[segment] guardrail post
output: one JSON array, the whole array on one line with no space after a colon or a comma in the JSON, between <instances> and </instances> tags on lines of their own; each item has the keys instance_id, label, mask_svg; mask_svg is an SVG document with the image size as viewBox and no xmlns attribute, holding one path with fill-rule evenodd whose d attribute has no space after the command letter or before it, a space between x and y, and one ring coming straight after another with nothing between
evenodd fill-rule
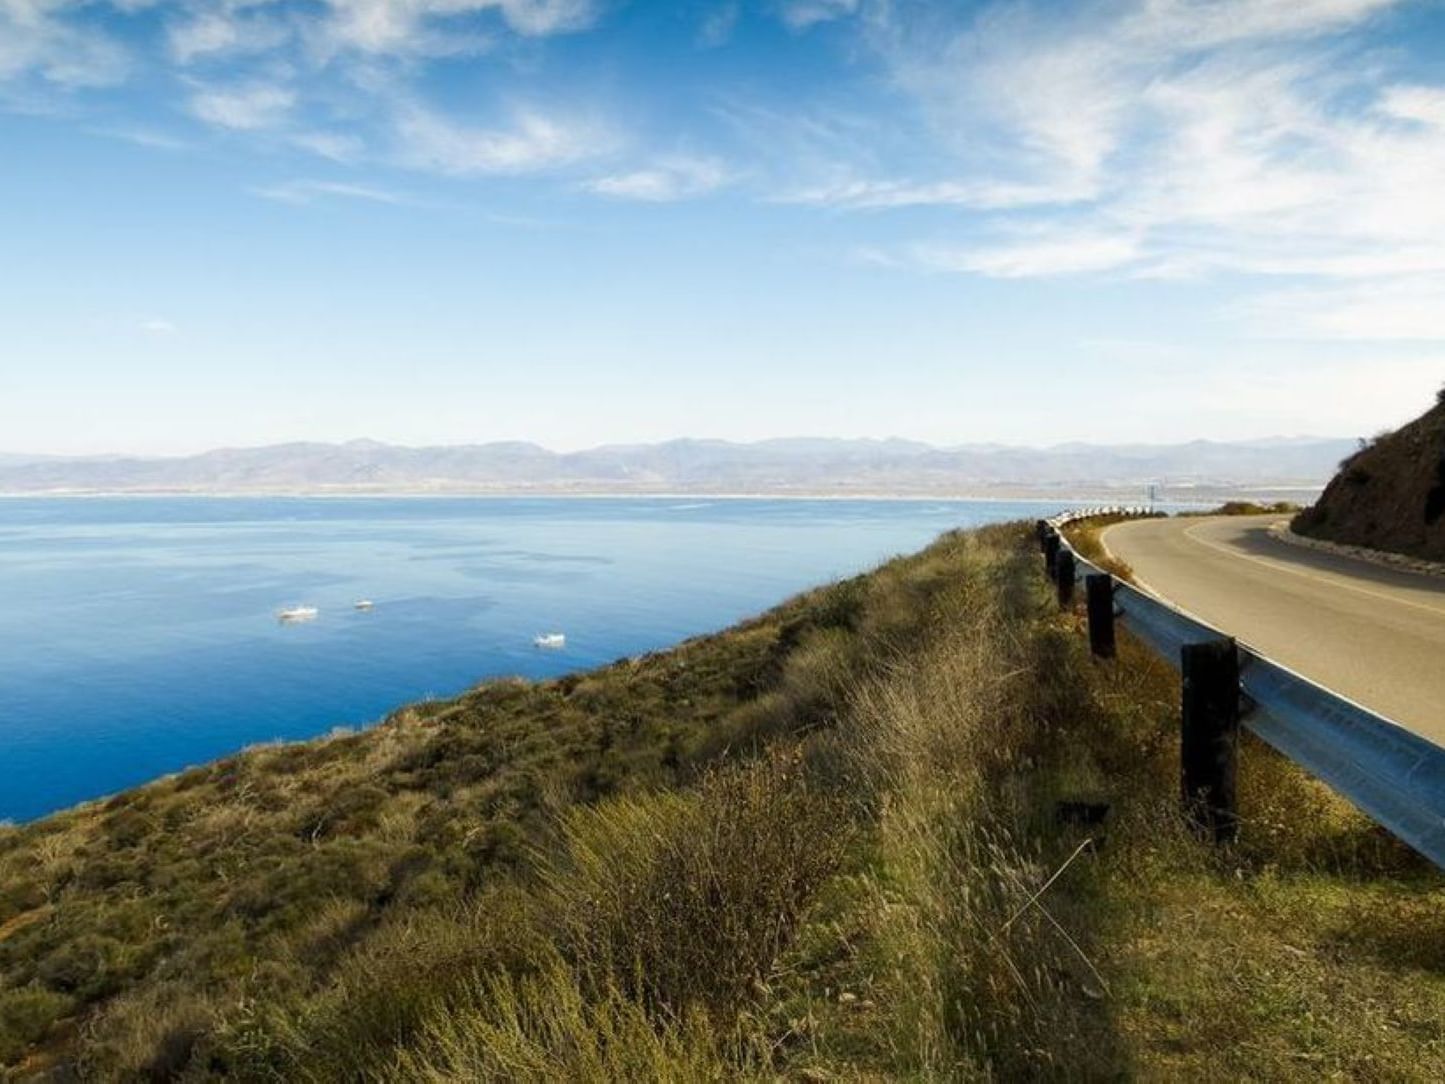
<instances>
[{"instance_id":1,"label":"guardrail post","mask_svg":"<svg viewBox=\"0 0 1445 1084\"><path fill-rule=\"evenodd\" d=\"M1058 601L1061 608L1068 609L1072 606L1074 595L1076 576L1076 567L1074 554L1071 550L1061 548L1055 558L1055 569Z\"/></svg>"},{"instance_id":2,"label":"guardrail post","mask_svg":"<svg viewBox=\"0 0 1445 1084\"><path fill-rule=\"evenodd\" d=\"M1086 596L1090 647L1092 655L1102 658L1113 658L1116 653L1116 645L1113 580L1107 573L1089 574L1086 578Z\"/></svg>"},{"instance_id":3,"label":"guardrail post","mask_svg":"<svg viewBox=\"0 0 1445 1084\"><path fill-rule=\"evenodd\" d=\"M1046 571L1050 579L1055 578L1057 558L1060 552L1061 542L1058 533L1051 533L1044 539L1044 554Z\"/></svg>"},{"instance_id":4,"label":"guardrail post","mask_svg":"<svg viewBox=\"0 0 1445 1084\"><path fill-rule=\"evenodd\" d=\"M1043 519L1037 519L1035 526L1036 539L1042 544L1050 529L1047 520Z\"/></svg>"},{"instance_id":5,"label":"guardrail post","mask_svg":"<svg viewBox=\"0 0 1445 1084\"><path fill-rule=\"evenodd\" d=\"M1184 645L1181 654L1183 681L1181 749L1182 796L1186 813L1202 835L1219 842L1233 841L1237 834L1238 818L1236 784L1236 763L1240 689L1238 649L1232 638Z\"/></svg>"}]
</instances>

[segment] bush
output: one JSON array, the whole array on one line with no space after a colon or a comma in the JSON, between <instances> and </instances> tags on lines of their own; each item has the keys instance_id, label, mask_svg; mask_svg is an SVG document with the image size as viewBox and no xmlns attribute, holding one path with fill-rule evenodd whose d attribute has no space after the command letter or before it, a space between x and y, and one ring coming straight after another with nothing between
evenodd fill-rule
<instances>
[{"instance_id":1,"label":"bush","mask_svg":"<svg viewBox=\"0 0 1445 1084\"><path fill-rule=\"evenodd\" d=\"M35 985L0 992L0 1064L8 1064L18 1060L30 1045L43 1037L55 1021L67 1011L70 1003L67 998L53 991Z\"/></svg>"},{"instance_id":2,"label":"bush","mask_svg":"<svg viewBox=\"0 0 1445 1084\"><path fill-rule=\"evenodd\" d=\"M552 907L559 916L563 935L584 974L602 991L615 986L656 1010L682 1015L699 1005L718 1013L735 1012L787 943L815 891L838 865L849 832L837 804L808 790L795 757L778 756L714 773L690 796L666 794L616 800L569 816L564 826L565 857L545 875Z\"/></svg>"},{"instance_id":3,"label":"bush","mask_svg":"<svg viewBox=\"0 0 1445 1084\"><path fill-rule=\"evenodd\" d=\"M120 942L111 937L93 934L78 934L40 961L37 970L38 977L48 986L57 991L76 994L84 999L89 999L108 991L120 977L125 965L126 949Z\"/></svg>"}]
</instances>

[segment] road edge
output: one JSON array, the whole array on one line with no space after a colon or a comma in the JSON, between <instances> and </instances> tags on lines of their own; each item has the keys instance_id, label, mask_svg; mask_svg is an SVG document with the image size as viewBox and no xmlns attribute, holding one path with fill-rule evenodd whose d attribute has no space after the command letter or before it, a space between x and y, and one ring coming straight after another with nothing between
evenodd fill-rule
<instances>
[{"instance_id":1,"label":"road edge","mask_svg":"<svg viewBox=\"0 0 1445 1084\"><path fill-rule=\"evenodd\" d=\"M1332 555L1360 560L1381 567L1441 578L1445 578L1445 564L1394 553L1307 537L1292 530L1288 520L1269 528L1270 535L1283 543Z\"/></svg>"}]
</instances>

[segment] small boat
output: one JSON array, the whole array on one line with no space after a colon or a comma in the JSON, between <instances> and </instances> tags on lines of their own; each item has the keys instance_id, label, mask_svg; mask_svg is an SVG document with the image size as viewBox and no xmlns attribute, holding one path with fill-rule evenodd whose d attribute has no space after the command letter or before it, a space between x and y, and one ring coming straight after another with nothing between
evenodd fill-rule
<instances>
[{"instance_id":1,"label":"small boat","mask_svg":"<svg viewBox=\"0 0 1445 1084\"><path fill-rule=\"evenodd\" d=\"M535 636L533 642L535 647L543 649L563 649L566 644L565 634L558 632L540 634Z\"/></svg>"},{"instance_id":2,"label":"small boat","mask_svg":"<svg viewBox=\"0 0 1445 1084\"><path fill-rule=\"evenodd\" d=\"M369 599L362 599L354 602L354 609L360 611L369 611L373 609L374 605L373 601Z\"/></svg>"},{"instance_id":3,"label":"small boat","mask_svg":"<svg viewBox=\"0 0 1445 1084\"><path fill-rule=\"evenodd\" d=\"M296 606L279 611L277 615L279 620L286 623L308 621L315 619L319 612L317 608L312 606Z\"/></svg>"}]
</instances>

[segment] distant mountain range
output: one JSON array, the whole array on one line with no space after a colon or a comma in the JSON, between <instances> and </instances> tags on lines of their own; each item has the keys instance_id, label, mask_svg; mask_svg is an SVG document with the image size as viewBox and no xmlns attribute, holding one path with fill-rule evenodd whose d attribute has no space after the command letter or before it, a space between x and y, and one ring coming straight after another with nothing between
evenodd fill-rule
<instances>
[{"instance_id":1,"label":"distant mountain range","mask_svg":"<svg viewBox=\"0 0 1445 1084\"><path fill-rule=\"evenodd\" d=\"M1103 445L1073 443L1041 448L984 444L943 447L899 439L877 440L790 438L749 443L684 439L655 444L611 445L561 454L527 442L507 442L414 448L361 439L341 444L293 443L163 458L0 455L0 493L231 493L372 492L819 494L987 495L1063 491L1136 491L1151 481L1173 490L1308 489L1321 487L1356 444L1348 439L1286 438L1241 442Z\"/></svg>"}]
</instances>

